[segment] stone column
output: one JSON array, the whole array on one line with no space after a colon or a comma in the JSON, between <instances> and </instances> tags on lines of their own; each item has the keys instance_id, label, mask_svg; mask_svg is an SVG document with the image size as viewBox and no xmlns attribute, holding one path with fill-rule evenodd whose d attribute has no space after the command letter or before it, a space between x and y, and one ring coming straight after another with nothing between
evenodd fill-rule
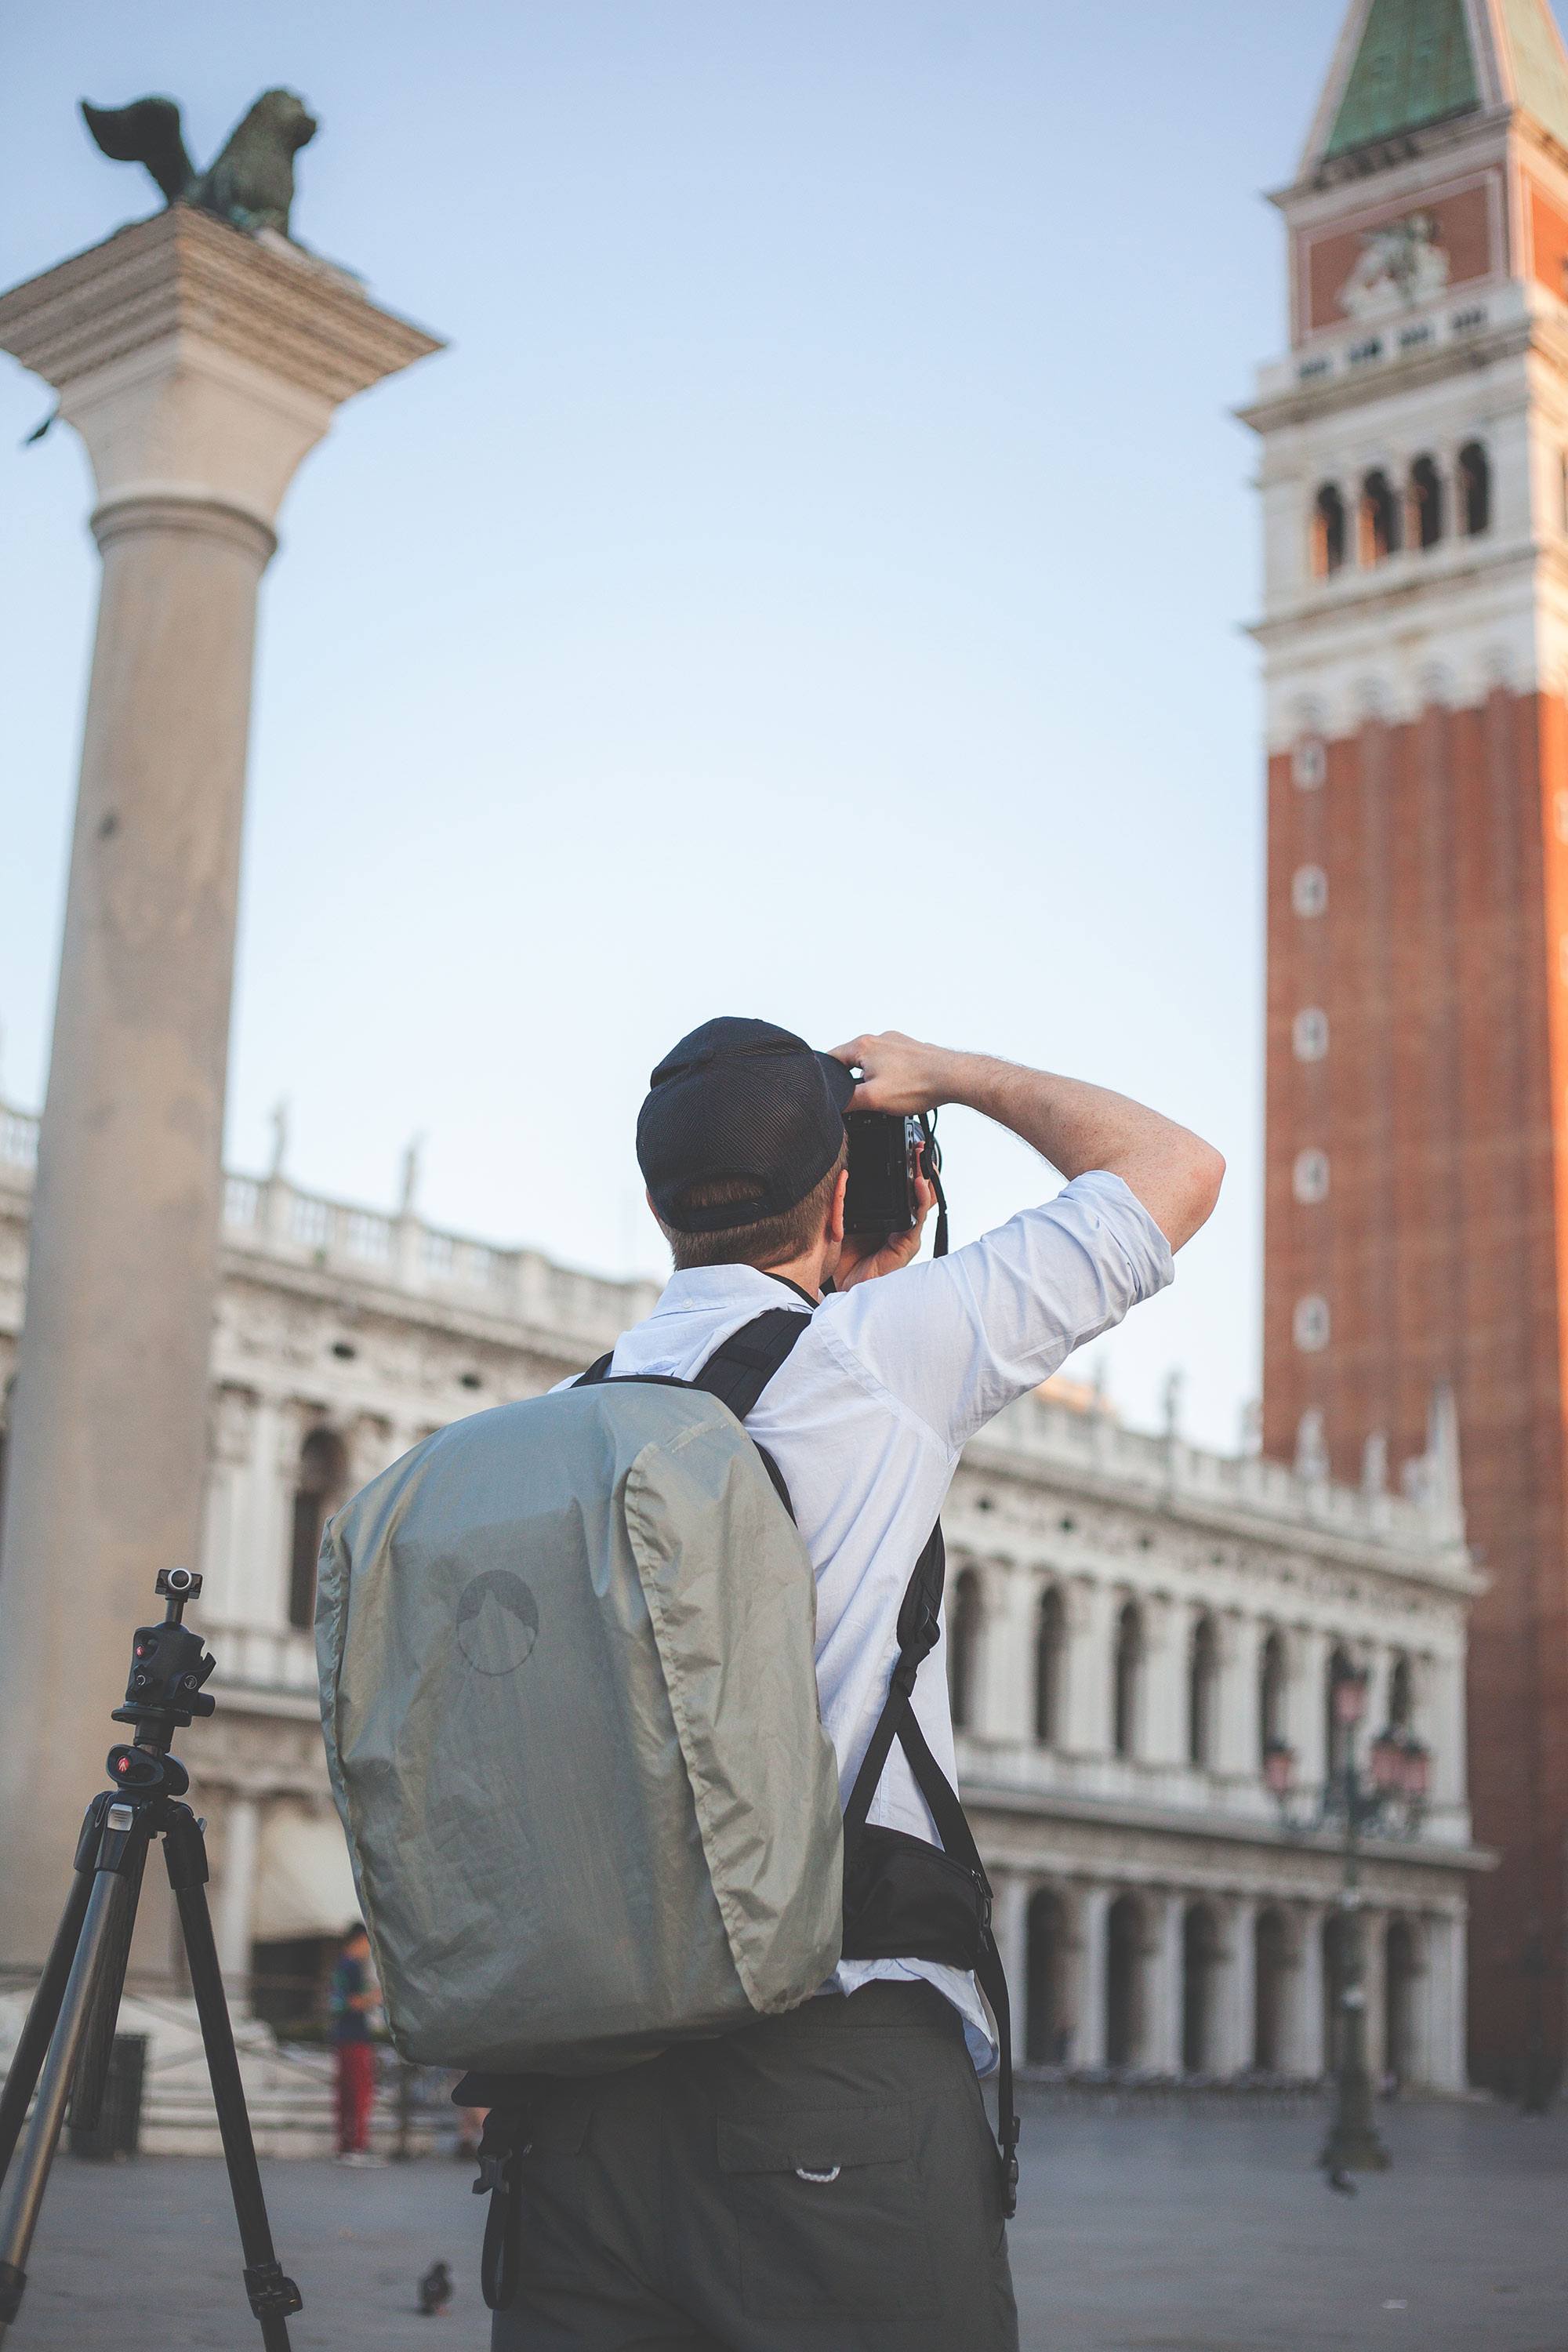
<instances>
[{"instance_id":1,"label":"stone column","mask_svg":"<svg viewBox=\"0 0 1568 2352\"><path fill-rule=\"evenodd\" d=\"M1120 1598L1110 1588L1091 1578L1079 1575L1063 1582L1067 1637L1063 1686L1064 1748L1074 1756L1103 1758L1110 1753L1111 1735L1114 1625Z\"/></svg>"},{"instance_id":2,"label":"stone column","mask_svg":"<svg viewBox=\"0 0 1568 2352\"><path fill-rule=\"evenodd\" d=\"M1289 2011L1286 2037L1288 2072L1313 2080L1322 2076L1327 2061L1324 2033L1324 1988L1322 1938L1326 1912L1324 1906L1315 1904L1303 1906L1297 1914L1295 1922L1299 1937L1297 1966L1290 1972L1289 1998Z\"/></svg>"},{"instance_id":3,"label":"stone column","mask_svg":"<svg viewBox=\"0 0 1568 2352\"><path fill-rule=\"evenodd\" d=\"M1322 1786L1327 1773L1325 1685L1330 1641L1327 1633L1316 1628L1297 1629L1289 1639L1288 1738L1296 1749L1296 1776L1299 1788L1314 1793Z\"/></svg>"},{"instance_id":4,"label":"stone column","mask_svg":"<svg viewBox=\"0 0 1568 2352\"><path fill-rule=\"evenodd\" d=\"M1215 1759L1218 1769L1228 1777L1257 1782L1260 1769L1260 1678L1264 1630L1258 1621L1234 1610L1224 1612L1217 1620L1219 1641L1219 1676Z\"/></svg>"},{"instance_id":5,"label":"stone column","mask_svg":"<svg viewBox=\"0 0 1568 2352\"><path fill-rule=\"evenodd\" d=\"M1021 2060L1027 2049L1028 2017L1027 1916L1032 1883L1021 1872L993 1872L994 1889L994 1923L997 1945L1008 1984L1015 2058Z\"/></svg>"},{"instance_id":6,"label":"stone column","mask_svg":"<svg viewBox=\"0 0 1568 2352\"><path fill-rule=\"evenodd\" d=\"M1423 1921L1426 1971L1423 2009L1425 2031L1423 2073L1426 2084L1436 2090L1457 2093L1466 2089L1466 1918L1460 1913L1434 1916Z\"/></svg>"},{"instance_id":7,"label":"stone column","mask_svg":"<svg viewBox=\"0 0 1568 2352\"><path fill-rule=\"evenodd\" d=\"M1160 2074L1173 2075L1182 2072L1184 2003L1184 1930L1186 1899L1179 1890L1149 1894L1146 1899L1150 1922L1150 1948L1144 1963L1147 2006L1142 2063Z\"/></svg>"},{"instance_id":8,"label":"stone column","mask_svg":"<svg viewBox=\"0 0 1568 2352\"><path fill-rule=\"evenodd\" d=\"M1078 1906L1078 1958L1076 2014L1072 2019L1071 2063L1078 2067L1101 2067L1106 2063L1108 1922L1114 1890L1099 1885L1083 1888Z\"/></svg>"},{"instance_id":9,"label":"stone column","mask_svg":"<svg viewBox=\"0 0 1568 2352\"><path fill-rule=\"evenodd\" d=\"M247 2005L248 1994L241 1990L249 1974L254 1894L260 1827L260 1801L254 1794L237 1790L230 1795L226 1811L220 1878L216 1894L214 1928L220 1967L230 1990L230 2001L237 2006Z\"/></svg>"},{"instance_id":10,"label":"stone column","mask_svg":"<svg viewBox=\"0 0 1568 2352\"><path fill-rule=\"evenodd\" d=\"M1141 1682L1141 1738L1133 1751L1145 1761L1173 1768L1184 1767L1188 1755L1188 1663L1193 1625L1200 1612L1192 1601L1152 1594L1142 1601L1143 1657Z\"/></svg>"},{"instance_id":11,"label":"stone column","mask_svg":"<svg viewBox=\"0 0 1568 2352\"><path fill-rule=\"evenodd\" d=\"M26 1307L13 1411L0 1597L0 1873L7 1890L5 1959L32 1963L47 1948L86 1800L93 1793L128 1668L131 1630L152 1611L157 1570L196 1558L205 1463L208 1383L221 1205L221 1148L257 593L288 482L343 399L437 348L429 337L374 306L352 279L280 240L259 241L185 206L133 226L0 299L0 344L54 386L93 464L103 574L83 744L53 1046L34 1196Z\"/></svg>"},{"instance_id":12,"label":"stone column","mask_svg":"<svg viewBox=\"0 0 1568 2352\"><path fill-rule=\"evenodd\" d=\"M1229 1907L1223 1927L1228 1948L1220 1966L1215 2014L1216 2035L1215 2072L1225 2077L1246 2073L1254 2063L1258 1902L1252 1897L1237 1897Z\"/></svg>"}]
</instances>

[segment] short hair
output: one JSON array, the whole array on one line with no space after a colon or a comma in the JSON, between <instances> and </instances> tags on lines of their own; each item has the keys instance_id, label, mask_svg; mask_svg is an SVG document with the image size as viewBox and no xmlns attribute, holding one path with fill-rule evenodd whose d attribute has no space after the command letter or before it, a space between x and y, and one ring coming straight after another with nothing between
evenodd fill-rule
<instances>
[{"instance_id":1,"label":"short hair","mask_svg":"<svg viewBox=\"0 0 1568 2352\"><path fill-rule=\"evenodd\" d=\"M678 1270L732 1264L748 1265L762 1270L791 1262L804 1255L823 1234L837 1181L847 1161L847 1139L831 1168L802 1200L775 1215L714 1232L685 1233L658 1220ZM695 1181L683 1191L679 1206L684 1211L744 1203L756 1196L756 1187L748 1178L731 1178Z\"/></svg>"},{"instance_id":2,"label":"short hair","mask_svg":"<svg viewBox=\"0 0 1568 2352\"><path fill-rule=\"evenodd\" d=\"M346 1945L361 1937L368 1938L368 1931L363 1921L356 1920L346 1928L341 1941Z\"/></svg>"}]
</instances>

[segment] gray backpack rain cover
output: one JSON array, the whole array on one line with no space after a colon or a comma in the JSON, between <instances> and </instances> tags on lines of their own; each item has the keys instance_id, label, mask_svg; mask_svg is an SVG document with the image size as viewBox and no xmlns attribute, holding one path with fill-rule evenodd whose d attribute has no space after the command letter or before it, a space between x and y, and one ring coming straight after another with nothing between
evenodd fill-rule
<instances>
[{"instance_id":1,"label":"gray backpack rain cover","mask_svg":"<svg viewBox=\"0 0 1568 2352\"><path fill-rule=\"evenodd\" d=\"M594 2073L652 2053L673 2038L717 2033L795 2006L821 1987L840 1956L843 1825L836 1759L821 1723L814 1664L815 1580L804 1546L742 1425L717 1398L685 1386L613 1381L503 1406L456 1423L424 1442L362 1491L330 1524L322 1548L316 1622L320 1687L331 1775L396 2048L414 2061L504 2072Z\"/></svg>"}]
</instances>

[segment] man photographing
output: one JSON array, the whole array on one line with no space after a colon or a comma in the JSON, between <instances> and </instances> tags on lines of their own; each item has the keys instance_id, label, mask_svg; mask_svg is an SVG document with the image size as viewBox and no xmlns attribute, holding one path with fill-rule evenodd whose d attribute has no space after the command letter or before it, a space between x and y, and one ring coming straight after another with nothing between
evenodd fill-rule
<instances>
[{"instance_id":1,"label":"man photographing","mask_svg":"<svg viewBox=\"0 0 1568 2352\"><path fill-rule=\"evenodd\" d=\"M860 1036L824 1055L770 1023L720 1018L691 1033L658 1065L638 1123L638 1160L676 1267L652 1315L621 1338L605 1370L615 1378L691 1380L726 1342L770 1309L790 1308L804 1326L743 1422L781 1475L816 1581L816 1659L821 1714L848 1803L900 1656L900 1610L965 1444L994 1415L1172 1279L1172 1256L1211 1214L1224 1171L1219 1154L1174 1122L1102 1088L889 1034ZM674 2043L657 2058L542 2097L521 2190L519 2289L493 2324L496 2352L1004 2352L1018 2344L1001 2180L977 2078L997 2060L993 2021L970 1971L915 1956L843 1959L822 1996L720 2038ZM933 1190L922 1172L910 1231L846 1239L846 1111L916 1115L951 1102L982 1112L1019 1136L1069 1181L1059 1193L942 1259L914 1264ZM868 1822L931 1846L942 1843L904 1746L893 1746L874 1788ZM913 1681L909 1704L920 1742L949 1781L955 1771L943 1641ZM816 2139L829 2140L842 2162L813 2162Z\"/></svg>"}]
</instances>

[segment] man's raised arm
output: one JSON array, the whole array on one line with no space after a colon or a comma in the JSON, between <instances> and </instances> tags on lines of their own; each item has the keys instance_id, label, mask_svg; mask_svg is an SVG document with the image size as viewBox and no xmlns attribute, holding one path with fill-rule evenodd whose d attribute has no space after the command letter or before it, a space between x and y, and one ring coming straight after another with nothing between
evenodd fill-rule
<instances>
[{"instance_id":1,"label":"man's raised arm","mask_svg":"<svg viewBox=\"0 0 1568 2352\"><path fill-rule=\"evenodd\" d=\"M910 1113L954 1101L996 1120L1028 1142L1068 1179L1099 1169L1120 1176L1165 1234L1173 1250L1180 1249L1205 1222L1215 1205L1226 1165L1220 1153L1181 1125L1113 1091L985 1056L925 1045L895 1032L861 1036L832 1050L837 1059L866 1073L852 1105L856 1110Z\"/></svg>"}]
</instances>

